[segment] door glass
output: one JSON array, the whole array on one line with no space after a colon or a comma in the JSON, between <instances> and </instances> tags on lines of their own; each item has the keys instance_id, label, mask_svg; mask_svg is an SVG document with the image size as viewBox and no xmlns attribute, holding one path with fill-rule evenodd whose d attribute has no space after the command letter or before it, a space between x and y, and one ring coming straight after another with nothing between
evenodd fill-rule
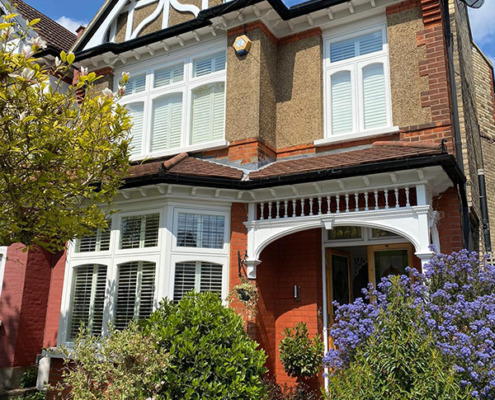
<instances>
[{"instance_id":1,"label":"door glass","mask_svg":"<svg viewBox=\"0 0 495 400\"><path fill-rule=\"evenodd\" d=\"M391 275L397 275L406 274L405 268L408 266L408 253L407 248L403 250L390 250L378 251L374 252L375 270L376 283L380 283L382 277L385 277Z\"/></svg>"},{"instance_id":2,"label":"door glass","mask_svg":"<svg viewBox=\"0 0 495 400\"><path fill-rule=\"evenodd\" d=\"M350 297L348 257L338 255L334 254L332 257L332 272L333 294L333 301L336 301L340 304L348 304L350 301Z\"/></svg>"}]
</instances>

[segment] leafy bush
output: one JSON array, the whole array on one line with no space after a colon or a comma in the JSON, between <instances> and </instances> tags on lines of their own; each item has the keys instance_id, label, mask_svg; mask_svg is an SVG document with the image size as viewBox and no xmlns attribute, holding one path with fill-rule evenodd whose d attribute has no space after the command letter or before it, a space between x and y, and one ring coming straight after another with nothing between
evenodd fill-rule
<instances>
[{"instance_id":1,"label":"leafy bush","mask_svg":"<svg viewBox=\"0 0 495 400\"><path fill-rule=\"evenodd\" d=\"M156 345L156 340L151 333L144 336L135 323L131 323L128 328L121 331L110 329L109 337L100 337L92 336L87 328L82 328L77 336L73 349L62 348L60 349L66 357L65 362L66 366L63 372L63 380L55 389L66 399L80 400L123 399L144 400L156 394L162 387L152 378L168 368L168 356L165 351Z\"/></svg>"},{"instance_id":2,"label":"leafy bush","mask_svg":"<svg viewBox=\"0 0 495 400\"><path fill-rule=\"evenodd\" d=\"M286 328L284 331L284 337L281 341L279 346L280 352L280 359L284 367L285 372L290 376L298 379L298 380L316 375L319 371L322 361L324 349L324 345L319 335L312 339L309 338L307 327L305 323L299 321L294 328Z\"/></svg>"},{"instance_id":3,"label":"leafy bush","mask_svg":"<svg viewBox=\"0 0 495 400\"><path fill-rule=\"evenodd\" d=\"M400 276L401 296L408 297L414 306L418 308L419 317L414 326L423 339L432 343L441 353L447 368L453 368L456 380L463 387L472 387L471 396L477 399L489 400L495 398L495 267L480 262L478 254L464 251L447 255L437 254L425 268L425 274L420 274L414 270L409 270L411 276ZM335 374L350 367L360 353L369 351L372 335L378 335L385 326L376 324L381 313L390 314L394 297L398 292L391 289L393 285L393 279L384 278L376 290L368 292L368 303L359 298L352 304L339 306L336 313L337 320L330 332L336 346L325 355L324 362Z\"/></svg>"},{"instance_id":4,"label":"leafy bush","mask_svg":"<svg viewBox=\"0 0 495 400\"><path fill-rule=\"evenodd\" d=\"M33 392L28 393L21 395L19 395L11 399L14 400L45 400L46 398L46 393L42 391L35 391Z\"/></svg>"},{"instance_id":5,"label":"leafy bush","mask_svg":"<svg viewBox=\"0 0 495 400\"><path fill-rule=\"evenodd\" d=\"M434 399L439 400L470 399L467 388L462 389L459 382L454 376L454 370L440 350L436 348L432 335L425 337L422 333L424 325L424 317L421 307L410 294L408 288L402 285L399 277L391 277L387 291L387 308L380 308L373 324L374 330L363 345L358 346L352 360L347 368L339 369L329 378L329 398L341 400L402 399Z\"/></svg>"},{"instance_id":6,"label":"leafy bush","mask_svg":"<svg viewBox=\"0 0 495 400\"><path fill-rule=\"evenodd\" d=\"M23 388L30 388L36 386L37 380L38 369L35 365L26 370L22 375L20 381L20 387Z\"/></svg>"},{"instance_id":7,"label":"leafy bush","mask_svg":"<svg viewBox=\"0 0 495 400\"><path fill-rule=\"evenodd\" d=\"M265 382L267 389L267 397L263 400L317 400L321 399L321 395L316 393L315 390L303 382L299 382L294 386L289 386L286 384L280 385L273 381L268 379Z\"/></svg>"},{"instance_id":8,"label":"leafy bush","mask_svg":"<svg viewBox=\"0 0 495 400\"><path fill-rule=\"evenodd\" d=\"M212 293L196 293L190 292L177 304L167 300L162 301L158 309L142 324L146 334L156 338L160 347L170 352L170 367L155 375L155 382L162 387L156 399L186 400L191 399L247 399L251 400L262 399L265 394L265 388L261 378L266 371L264 364L266 357L262 350L257 350L258 344L249 338L243 328L243 320L231 309L224 307L220 298Z\"/></svg>"}]
</instances>

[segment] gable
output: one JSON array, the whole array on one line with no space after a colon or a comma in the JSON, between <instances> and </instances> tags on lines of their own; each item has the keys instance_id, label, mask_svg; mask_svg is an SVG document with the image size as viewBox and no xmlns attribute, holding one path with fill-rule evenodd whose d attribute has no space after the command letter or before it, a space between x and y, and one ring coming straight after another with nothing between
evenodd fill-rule
<instances>
[{"instance_id":1,"label":"gable","mask_svg":"<svg viewBox=\"0 0 495 400\"><path fill-rule=\"evenodd\" d=\"M98 46L104 43L121 43L195 19L201 11L222 4L222 0L185 0L181 2L177 0L108 0L91 23L79 42L76 46L76 51L81 51Z\"/></svg>"}]
</instances>

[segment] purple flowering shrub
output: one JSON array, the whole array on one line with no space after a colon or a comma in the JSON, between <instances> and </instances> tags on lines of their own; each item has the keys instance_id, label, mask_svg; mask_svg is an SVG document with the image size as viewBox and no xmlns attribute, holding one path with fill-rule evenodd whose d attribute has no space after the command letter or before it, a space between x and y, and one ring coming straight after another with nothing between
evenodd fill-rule
<instances>
[{"instance_id":1,"label":"purple flowering shrub","mask_svg":"<svg viewBox=\"0 0 495 400\"><path fill-rule=\"evenodd\" d=\"M421 312L421 322L415 327L425 338L432 337L435 345L455 370L455 375L462 385L472 387L472 397L486 400L495 398L495 267L479 261L479 255L465 250L449 255L437 254L426 267L423 275L409 268L410 276L400 276L400 283L403 288L402 295L411 298L411 304ZM377 329L377 319L380 313L393 313L388 305L393 304L391 297L398 291L391 291L391 280L385 277L375 291L370 287L364 291L366 295L365 300L359 298L352 304L337 306L336 321L330 332L335 347L326 354L323 361L333 372L344 370L355 360L356 354L369 344L370 339Z\"/></svg>"}]
</instances>

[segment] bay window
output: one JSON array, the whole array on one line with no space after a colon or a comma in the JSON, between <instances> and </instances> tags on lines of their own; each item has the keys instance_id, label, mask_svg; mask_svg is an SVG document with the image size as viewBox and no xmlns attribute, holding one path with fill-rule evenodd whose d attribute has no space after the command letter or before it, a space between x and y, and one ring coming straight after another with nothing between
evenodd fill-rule
<instances>
[{"instance_id":1,"label":"bay window","mask_svg":"<svg viewBox=\"0 0 495 400\"><path fill-rule=\"evenodd\" d=\"M134 205L109 217L107 229L97 230L94 234L74 240L69 249L61 314L60 343L71 344L77 336L80 326L84 325L94 335L105 334L108 324L112 323L119 330L124 329L131 321L146 318L152 313L161 298L166 297L177 302L188 292L192 290L199 292L211 291L226 298L228 286L228 262L229 258L228 211L225 207L199 205L186 207L179 203L169 202L159 207L154 203L155 208L145 211Z\"/></svg>"},{"instance_id":2,"label":"bay window","mask_svg":"<svg viewBox=\"0 0 495 400\"><path fill-rule=\"evenodd\" d=\"M224 145L226 58L226 50L218 50L218 46L202 55L191 54L185 57L173 56L162 63L145 70L130 70L131 75L126 86L125 94L121 101L127 108L134 124L131 130L131 157L135 159L172 154L192 148L206 148Z\"/></svg>"}]
</instances>

